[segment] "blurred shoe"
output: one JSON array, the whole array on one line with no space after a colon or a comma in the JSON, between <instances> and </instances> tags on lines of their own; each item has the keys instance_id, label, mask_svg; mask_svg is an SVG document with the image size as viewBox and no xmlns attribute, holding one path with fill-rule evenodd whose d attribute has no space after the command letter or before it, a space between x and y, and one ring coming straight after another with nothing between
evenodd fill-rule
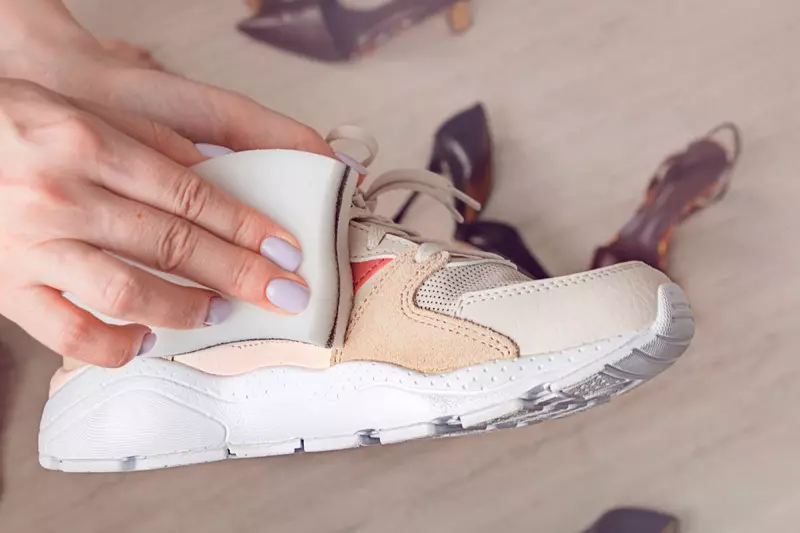
<instances>
[{"instance_id":1,"label":"blurred shoe","mask_svg":"<svg viewBox=\"0 0 800 533\"><path fill-rule=\"evenodd\" d=\"M449 178L455 187L485 206L491 195L494 182L493 171L493 142L485 107L479 103L448 119L436 132L428 170ZM473 246L478 249L496 254L512 261L520 271L529 277L540 280L550 277L535 256L530 252L516 229L508 224L495 221L478 220L478 210L456 199L454 204L465 221L456 225L455 239ZM412 193L392 219L397 223L402 223L420 193Z\"/></svg>"},{"instance_id":2,"label":"blurred shoe","mask_svg":"<svg viewBox=\"0 0 800 533\"><path fill-rule=\"evenodd\" d=\"M727 123L719 126L704 137L694 142L684 151L668 157L657 170L648 187L645 200L633 217L608 244L597 249L591 267L598 268L628 261L641 261L666 272L669 246L674 229L692 215L722 199L729 187L733 168L741 152L741 135L736 125Z\"/></svg>"},{"instance_id":3,"label":"blurred shoe","mask_svg":"<svg viewBox=\"0 0 800 533\"><path fill-rule=\"evenodd\" d=\"M481 250L497 254L513 262L519 271L533 279L543 280L551 276L527 247L519 233L515 228L507 224L493 221L477 220L470 223L458 224L455 235L457 240L470 244Z\"/></svg>"},{"instance_id":4,"label":"blurred shoe","mask_svg":"<svg viewBox=\"0 0 800 533\"><path fill-rule=\"evenodd\" d=\"M452 31L464 31L470 26L468 1L459 0L249 0L253 16L239 24L239 29L253 38L299 54L326 61L343 61L366 54L379 45L415 24L444 9L448 10L450 24Z\"/></svg>"},{"instance_id":5,"label":"blurred shoe","mask_svg":"<svg viewBox=\"0 0 800 533\"><path fill-rule=\"evenodd\" d=\"M485 206L489 199L493 188L493 147L487 114L483 105L479 103L449 118L435 133L432 151L428 167L430 171L447 177L456 188ZM478 210L456 199L455 206L464 219L464 223L470 223L478 218ZM395 223L401 223L420 194L414 191L393 217Z\"/></svg>"},{"instance_id":6,"label":"blurred shoe","mask_svg":"<svg viewBox=\"0 0 800 533\"><path fill-rule=\"evenodd\" d=\"M519 427L581 411L628 391L664 371L685 351L695 328L685 294L662 273L636 262L543 281L530 280L510 262L492 254L445 243L434 243L374 212L378 196L400 188L423 193L442 203L458 220L463 217L451 203L454 197L476 209L478 205L441 176L422 170L393 170L374 180L367 191L354 191L355 175L339 162L313 154L280 150L235 153L199 164L197 172L269 213L300 240L305 258L300 271L311 287L310 307L300 315L283 317L241 305L228 321L213 327L185 332L157 330L159 340L153 351L118 370L88 367L60 370L53 379L51 396L44 410L39 438L40 463L46 468L69 471L116 471L149 469L224 459L329 450ZM367 161L349 163L353 169L369 163L378 148L355 128L341 128L328 138L357 137L372 152Z\"/></svg>"},{"instance_id":7,"label":"blurred shoe","mask_svg":"<svg viewBox=\"0 0 800 533\"><path fill-rule=\"evenodd\" d=\"M637 508L618 508L607 512L584 533L678 533L680 523L676 517L656 511Z\"/></svg>"}]
</instances>

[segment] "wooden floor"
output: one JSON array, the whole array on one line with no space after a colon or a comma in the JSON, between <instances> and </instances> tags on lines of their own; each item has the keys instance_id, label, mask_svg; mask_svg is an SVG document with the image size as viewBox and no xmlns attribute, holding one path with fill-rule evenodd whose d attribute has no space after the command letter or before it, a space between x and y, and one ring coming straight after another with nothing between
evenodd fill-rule
<instances>
[{"instance_id":1,"label":"wooden floor","mask_svg":"<svg viewBox=\"0 0 800 533\"><path fill-rule=\"evenodd\" d=\"M146 43L173 70L246 93L321 130L349 121L370 128L383 142L378 168L425 164L431 131L448 115L479 99L487 105L496 134L499 183L486 215L515 223L545 264L558 275L587 268L593 248L608 238L630 216L654 167L668 153L723 120L735 120L745 132L745 152L727 200L687 223L676 235L671 272L688 292L697 314L697 341L679 364L662 377L626 397L579 416L488 436L214 464L137 474L71 475L47 472L36 464L36 431L50 373L58 360L7 322L0 323L4 357L13 370L0 385L10 398L3 441L3 493L0 499L0 532L108 533L210 532L511 532L576 533L611 505L630 504L658 507L679 514L688 533L738 533L796 531L800 528L800 353L795 335L800 334L800 164L800 3L795 0L652 0L644 3L625 0L477 0L477 26L464 36L450 37L441 18L434 19L354 65L314 64L250 42L232 29L245 10L239 3L185 0L73 0L78 17L95 31ZM422 205L414 216L421 225L441 217Z\"/></svg>"}]
</instances>

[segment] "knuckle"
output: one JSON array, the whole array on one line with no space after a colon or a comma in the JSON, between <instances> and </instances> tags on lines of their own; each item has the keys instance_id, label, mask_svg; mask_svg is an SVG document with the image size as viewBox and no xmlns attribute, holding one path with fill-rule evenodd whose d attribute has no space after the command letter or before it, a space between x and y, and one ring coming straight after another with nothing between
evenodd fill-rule
<instances>
[{"instance_id":1,"label":"knuckle","mask_svg":"<svg viewBox=\"0 0 800 533\"><path fill-rule=\"evenodd\" d=\"M174 212L179 216L188 220L193 221L197 220L203 212L211 196L211 189L209 185L194 173L187 169L182 176L175 180L174 205Z\"/></svg>"},{"instance_id":2,"label":"knuckle","mask_svg":"<svg viewBox=\"0 0 800 533\"><path fill-rule=\"evenodd\" d=\"M130 359L131 353L128 349L118 348L113 348L115 349L108 350L103 353L100 360L97 364L107 368L119 368L125 365L128 361Z\"/></svg>"},{"instance_id":3,"label":"knuckle","mask_svg":"<svg viewBox=\"0 0 800 533\"><path fill-rule=\"evenodd\" d=\"M74 155L80 157L91 156L101 151L104 146L104 141L94 122L89 116L77 113L74 113L64 118L59 127L59 132L61 141L66 148Z\"/></svg>"},{"instance_id":4,"label":"knuckle","mask_svg":"<svg viewBox=\"0 0 800 533\"><path fill-rule=\"evenodd\" d=\"M327 144L320 134L313 128L303 124L299 124L296 135L296 140L295 144L298 149L318 149L322 146L327 147Z\"/></svg>"},{"instance_id":5,"label":"knuckle","mask_svg":"<svg viewBox=\"0 0 800 533\"><path fill-rule=\"evenodd\" d=\"M35 172L29 177L28 188L28 194L23 195L25 205L31 209L36 210L43 215L52 211L53 208L74 206L75 200L67 183L63 180L43 172Z\"/></svg>"},{"instance_id":6,"label":"knuckle","mask_svg":"<svg viewBox=\"0 0 800 533\"><path fill-rule=\"evenodd\" d=\"M50 99L52 93L40 85L31 81L22 79L13 79L7 78L3 80L3 85L7 90L18 98L28 100Z\"/></svg>"},{"instance_id":7,"label":"knuckle","mask_svg":"<svg viewBox=\"0 0 800 533\"><path fill-rule=\"evenodd\" d=\"M242 298L252 300L248 295L252 288L254 279L260 279L266 282L266 276L260 274L260 262L262 261L259 257L246 255L234 263L230 273L229 283L231 287L225 288L228 293Z\"/></svg>"},{"instance_id":8,"label":"knuckle","mask_svg":"<svg viewBox=\"0 0 800 533\"><path fill-rule=\"evenodd\" d=\"M67 357L79 358L85 351L91 340L93 331L93 324L88 318L81 316L73 319L62 328L55 343L55 350L60 354Z\"/></svg>"},{"instance_id":9,"label":"knuckle","mask_svg":"<svg viewBox=\"0 0 800 533\"><path fill-rule=\"evenodd\" d=\"M220 115L227 109L237 110L243 114L254 114L256 115L263 114L263 106L254 98L240 93L232 92L226 89L214 88L213 101Z\"/></svg>"},{"instance_id":10,"label":"knuckle","mask_svg":"<svg viewBox=\"0 0 800 533\"><path fill-rule=\"evenodd\" d=\"M0 223L6 231L15 230L30 236L47 237L73 237L75 228L82 229L86 223L90 223L86 211L78 208L79 194L65 180L34 171L23 183L11 190L8 199L3 198L0 202L5 204L0 210Z\"/></svg>"},{"instance_id":11,"label":"knuckle","mask_svg":"<svg viewBox=\"0 0 800 533\"><path fill-rule=\"evenodd\" d=\"M174 315L175 327L179 329L194 329L204 322L208 311L209 299L203 298L196 298L188 297L183 300L184 304L180 310Z\"/></svg>"},{"instance_id":12,"label":"knuckle","mask_svg":"<svg viewBox=\"0 0 800 533\"><path fill-rule=\"evenodd\" d=\"M106 307L108 314L116 318L122 318L131 311L136 302L140 300L141 296L140 288L134 276L127 272L111 276L102 287L101 291L101 300Z\"/></svg>"},{"instance_id":13,"label":"knuckle","mask_svg":"<svg viewBox=\"0 0 800 533\"><path fill-rule=\"evenodd\" d=\"M238 212L234 226L233 243L249 248L254 247L258 247L261 239L263 239L266 234L265 228L260 215L254 210L248 207L246 207Z\"/></svg>"},{"instance_id":14,"label":"knuckle","mask_svg":"<svg viewBox=\"0 0 800 533\"><path fill-rule=\"evenodd\" d=\"M160 145L164 142L169 140L169 129L154 120L146 119L147 125L150 130L151 137L155 142L156 145Z\"/></svg>"},{"instance_id":15,"label":"knuckle","mask_svg":"<svg viewBox=\"0 0 800 533\"><path fill-rule=\"evenodd\" d=\"M150 129L152 139L156 147L173 145L180 137L172 129L160 123L153 120L148 120L148 125Z\"/></svg>"},{"instance_id":16,"label":"knuckle","mask_svg":"<svg viewBox=\"0 0 800 533\"><path fill-rule=\"evenodd\" d=\"M183 220L178 218L173 218L159 237L157 245L156 268L162 272L171 273L178 270L188 262L196 245L196 235L190 224Z\"/></svg>"},{"instance_id":17,"label":"knuckle","mask_svg":"<svg viewBox=\"0 0 800 533\"><path fill-rule=\"evenodd\" d=\"M304 124L299 124L297 131L297 135L300 140L309 140L313 141L322 140L321 135L313 128L309 126Z\"/></svg>"}]
</instances>

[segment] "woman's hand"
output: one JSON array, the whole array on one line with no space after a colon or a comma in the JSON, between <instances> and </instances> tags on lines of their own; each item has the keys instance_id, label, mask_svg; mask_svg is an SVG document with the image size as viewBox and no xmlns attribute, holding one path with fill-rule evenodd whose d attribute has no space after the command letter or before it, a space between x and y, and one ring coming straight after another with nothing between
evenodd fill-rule
<instances>
[{"instance_id":1,"label":"woman's hand","mask_svg":"<svg viewBox=\"0 0 800 533\"><path fill-rule=\"evenodd\" d=\"M115 257L123 257L161 271L173 273L242 300L274 310L279 301L269 302L265 294L270 281L281 277L302 285L302 280L292 272L301 260L294 238L256 210L241 204L186 168L204 159L191 142L167 127L140 115L62 96L30 82L0 79L0 313L21 325L29 333L60 354L102 366L120 366L151 346L154 340L146 325L181 329L198 328L220 322L229 310L229 303L213 291L175 285ZM120 326L108 325L62 297L65 291L98 312L135 324ZM290 301L288 306L296 311L304 302ZM229 137L215 137L202 140L231 141ZM297 286L289 294L297 301Z\"/></svg>"},{"instance_id":2,"label":"woman's hand","mask_svg":"<svg viewBox=\"0 0 800 533\"><path fill-rule=\"evenodd\" d=\"M237 151L260 148L287 148L332 155L331 149L320 135L311 128L271 110L240 94L189 80L177 75L142 66L141 61L127 61L112 53L76 22L59 0L0 0L0 76L30 80L62 94L95 102L107 107L130 111L165 125L194 142L221 145Z\"/></svg>"}]
</instances>

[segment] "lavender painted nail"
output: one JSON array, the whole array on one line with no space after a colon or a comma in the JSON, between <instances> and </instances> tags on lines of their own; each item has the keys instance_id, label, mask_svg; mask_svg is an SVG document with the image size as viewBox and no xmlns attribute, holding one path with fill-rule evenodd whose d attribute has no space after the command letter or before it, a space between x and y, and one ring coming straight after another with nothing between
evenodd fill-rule
<instances>
[{"instance_id":1,"label":"lavender painted nail","mask_svg":"<svg viewBox=\"0 0 800 533\"><path fill-rule=\"evenodd\" d=\"M210 300L209 308L203 325L210 326L220 324L229 317L232 312L232 302L220 297L215 297Z\"/></svg>"},{"instance_id":2,"label":"lavender painted nail","mask_svg":"<svg viewBox=\"0 0 800 533\"><path fill-rule=\"evenodd\" d=\"M335 154L338 159L353 170L360 175L366 175L370 172L366 167L356 160L347 154L336 152Z\"/></svg>"},{"instance_id":3,"label":"lavender painted nail","mask_svg":"<svg viewBox=\"0 0 800 533\"><path fill-rule=\"evenodd\" d=\"M155 333L149 331L143 338L137 356L143 355L151 351L154 347L157 341L157 337Z\"/></svg>"},{"instance_id":4,"label":"lavender painted nail","mask_svg":"<svg viewBox=\"0 0 800 533\"><path fill-rule=\"evenodd\" d=\"M295 272L300 265L302 259L302 255L300 251L287 241L277 237L268 237L261 243L260 250L261 255L269 259L284 270L291 272Z\"/></svg>"},{"instance_id":5,"label":"lavender painted nail","mask_svg":"<svg viewBox=\"0 0 800 533\"><path fill-rule=\"evenodd\" d=\"M290 313L300 313L308 306L310 294L307 287L297 282L286 279L278 278L271 281L268 285L266 291L267 298L273 305Z\"/></svg>"},{"instance_id":6,"label":"lavender painted nail","mask_svg":"<svg viewBox=\"0 0 800 533\"><path fill-rule=\"evenodd\" d=\"M194 146L203 155L209 158L214 158L222 156L233 153L233 150L222 146L215 145L203 143L199 143Z\"/></svg>"}]
</instances>

